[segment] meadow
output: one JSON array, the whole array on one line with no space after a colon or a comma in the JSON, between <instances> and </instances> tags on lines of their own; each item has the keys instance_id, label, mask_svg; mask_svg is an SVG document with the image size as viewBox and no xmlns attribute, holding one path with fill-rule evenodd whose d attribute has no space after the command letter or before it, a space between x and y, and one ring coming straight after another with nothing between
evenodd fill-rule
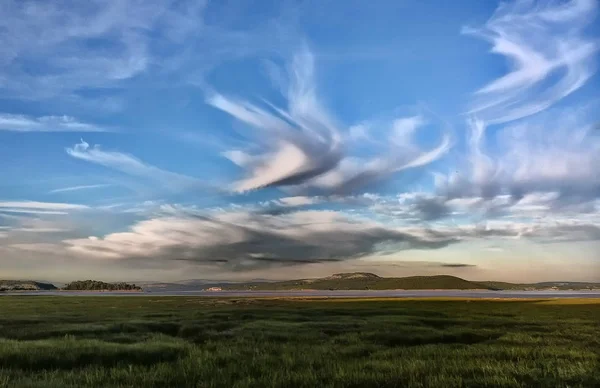
<instances>
[{"instance_id":1,"label":"meadow","mask_svg":"<svg viewBox=\"0 0 600 388\"><path fill-rule=\"evenodd\" d=\"M600 300L595 300L414 300L367 299L355 300L331 300L176 297L76 297L4 296L0 299L0 387L449 387L600 387Z\"/></svg>"}]
</instances>

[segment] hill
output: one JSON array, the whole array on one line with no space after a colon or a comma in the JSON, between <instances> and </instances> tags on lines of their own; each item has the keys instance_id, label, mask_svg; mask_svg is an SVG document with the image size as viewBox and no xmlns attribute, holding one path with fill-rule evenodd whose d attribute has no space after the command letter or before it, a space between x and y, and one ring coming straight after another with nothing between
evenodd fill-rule
<instances>
[{"instance_id":1,"label":"hill","mask_svg":"<svg viewBox=\"0 0 600 388\"><path fill-rule=\"evenodd\" d=\"M500 290L524 290L528 291L537 290L590 290L596 290L600 289L600 283L578 282L545 282L526 284L528 283L512 283L493 281L482 281L478 283Z\"/></svg>"},{"instance_id":2,"label":"hill","mask_svg":"<svg viewBox=\"0 0 600 388\"><path fill-rule=\"evenodd\" d=\"M41 282L33 281L11 280L0 280L0 291L32 291L51 290L55 290L57 289L53 284Z\"/></svg>"},{"instance_id":3,"label":"hill","mask_svg":"<svg viewBox=\"0 0 600 388\"><path fill-rule=\"evenodd\" d=\"M83 281L76 281L69 283L61 289L71 291L141 291L142 288L134 284L130 284L122 282L114 283L108 283L100 281L90 280Z\"/></svg>"},{"instance_id":4,"label":"hill","mask_svg":"<svg viewBox=\"0 0 600 388\"><path fill-rule=\"evenodd\" d=\"M221 289L228 290L349 290L410 290L451 289L457 290L482 289L494 289L493 287L478 283L465 280L457 277L445 275L431 276L418 276L395 278L389 278L381 277L371 273L366 273L359 272L355 273L341 273L332 275L324 278L312 279L304 279L276 282L256 282L224 285Z\"/></svg>"}]
</instances>

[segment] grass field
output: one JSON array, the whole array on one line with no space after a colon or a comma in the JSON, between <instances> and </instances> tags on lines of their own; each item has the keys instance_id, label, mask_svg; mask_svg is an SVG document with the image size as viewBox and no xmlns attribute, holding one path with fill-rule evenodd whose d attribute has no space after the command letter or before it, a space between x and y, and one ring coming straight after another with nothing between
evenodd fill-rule
<instances>
[{"instance_id":1,"label":"grass field","mask_svg":"<svg viewBox=\"0 0 600 388\"><path fill-rule=\"evenodd\" d=\"M598 300L535 301L437 300L324 300L310 301L299 299L217 299L176 297L47 297L0 296L0 387L480 387L600 387L600 304Z\"/></svg>"}]
</instances>

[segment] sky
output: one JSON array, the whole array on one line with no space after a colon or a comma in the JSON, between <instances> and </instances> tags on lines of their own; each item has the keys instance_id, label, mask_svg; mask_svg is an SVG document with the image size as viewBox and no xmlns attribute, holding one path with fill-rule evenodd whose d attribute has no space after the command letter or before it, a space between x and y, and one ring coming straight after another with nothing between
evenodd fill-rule
<instances>
[{"instance_id":1,"label":"sky","mask_svg":"<svg viewBox=\"0 0 600 388\"><path fill-rule=\"evenodd\" d=\"M3 0L0 6L0 278L64 281L83 279L142 281L283 279L326 276L339 272L373 272L382 276L449 274L471 280L538 281L600 281L600 84L597 72L600 38L597 0L499 2L466 0L453 4L430 0L417 1L251 0L246 1L172 0L57 1Z\"/></svg>"}]
</instances>

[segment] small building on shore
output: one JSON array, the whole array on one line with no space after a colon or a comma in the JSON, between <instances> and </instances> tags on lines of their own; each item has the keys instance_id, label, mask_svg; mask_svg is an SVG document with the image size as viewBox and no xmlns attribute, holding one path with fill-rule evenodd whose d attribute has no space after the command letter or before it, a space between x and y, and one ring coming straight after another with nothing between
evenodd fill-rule
<instances>
[{"instance_id":1,"label":"small building on shore","mask_svg":"<svg viewBox=\"0 0 600 388\"><path fill-rule=\"evenodd\" d=\"M205 289L205 291L222 291L222 288L220 287L212 287Z\"/></svg>"}]
</instances>

